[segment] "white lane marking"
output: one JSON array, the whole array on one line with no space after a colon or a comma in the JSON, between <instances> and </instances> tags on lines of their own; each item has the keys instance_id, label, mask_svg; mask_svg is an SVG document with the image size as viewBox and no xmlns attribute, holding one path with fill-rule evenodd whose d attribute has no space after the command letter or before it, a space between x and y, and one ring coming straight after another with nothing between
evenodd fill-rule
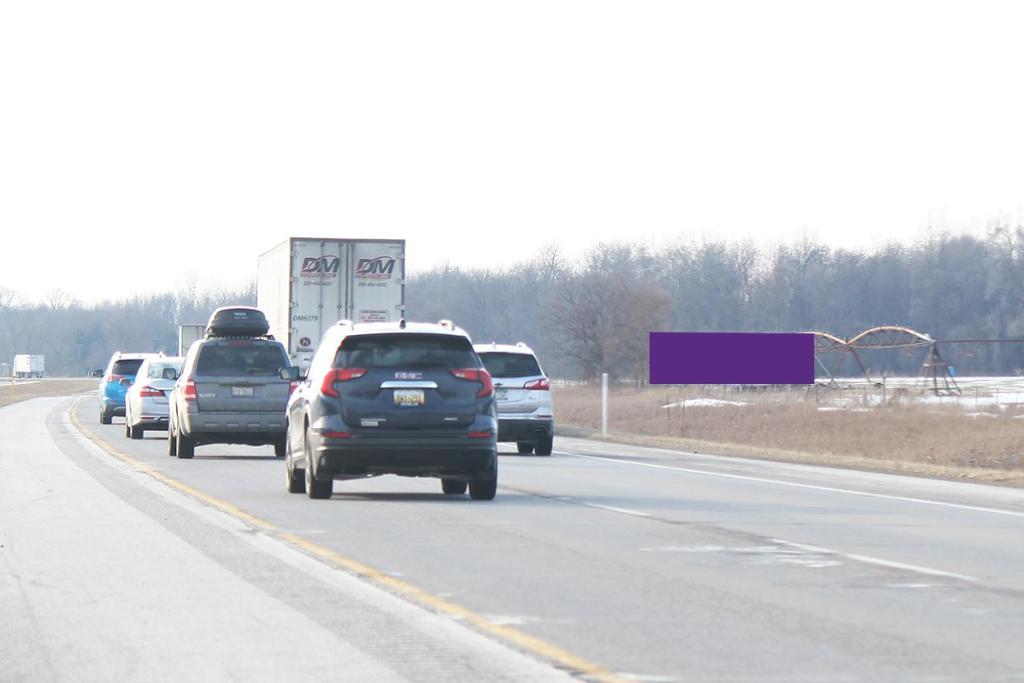
<instances>
[{"instance_id":1,"label":"white lane marking","mask_svg":"<svg viewBox=\"0 0 1024 683\"><path fill-rule=\"evenodd\" d=\"M905 563L854 553L847 553L817 546L786 541L779 539L771 539L775 543L805 551L826 555L831 555L845 558L853 561L912 572L930 576L949 578L969 582L978 582L978 578L962 574Z\"/></svg>"},{"instance_id":2,"label":"white lane marking","mask_svg":"<svg viewBox=\"0 0 1024 683\"><path fill-rule=\"evenodd\" d=\"M617 513L641 517L649 517L649 514L639 511L605 505L568 497L555 497L555 499L564 502Z\"/></svg>"},{"instance_id":3,"label":"white lane marking","mask_svg":"<svg viewBox=\"0 0 1024 683\"><path fill-rule=\"evenodd\" d=\"M890 494L877 493L819 485L807 484L768 478L717 472L691 468L625 460L609 457L563 452L556 452L560 455L612 462L625 465L632 465L660 469L664 469L716 477L772 484L859 496L892 500L981 512L1024 518L1024 512L985 507Z\"/></svg>"}]
</instances>

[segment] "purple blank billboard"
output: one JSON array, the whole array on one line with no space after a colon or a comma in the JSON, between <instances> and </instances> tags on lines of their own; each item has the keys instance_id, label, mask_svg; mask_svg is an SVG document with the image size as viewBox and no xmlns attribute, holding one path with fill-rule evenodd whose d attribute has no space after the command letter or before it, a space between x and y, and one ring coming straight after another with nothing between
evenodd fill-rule
<instances>
[{"instance_id":1,"label":"purple blank billboard","mask_svg":"<svg viewBox=\"0 0 1024 683\"><path fill-rule=\"evenodd\" d=\"M805 333L737 333L651 332L649 337L650 349L650 384L814 384L814 335Z\"/></svg>"}]
</instances>

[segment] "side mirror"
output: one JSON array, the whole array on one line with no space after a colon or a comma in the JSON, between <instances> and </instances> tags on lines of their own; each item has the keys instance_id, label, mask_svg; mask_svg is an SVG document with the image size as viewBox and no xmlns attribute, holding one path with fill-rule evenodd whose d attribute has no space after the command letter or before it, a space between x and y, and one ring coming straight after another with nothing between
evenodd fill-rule
<instances>
[{"instance_id":1,"label":"side mirror","mask_svg":"<svg viewBox=\"0 0 1024 683\"><path fill-rule=\"evenodd\" d=\"M300 370L296 365L284 368L280 368L279 375L281 379L293 381L297 381L301 379Z\"/></svg>"},{"instance_id":2,"label":"side mirror","mask_svg":"<svg viewBox=\"0 0 1024 683\"><path fill-rule=\"evenodd\" d=\"M97 370L92 370L89 374L90 377L97 378L102 378L104 375L104 370L100 369L95 369Z\"/></svg>"}]
</instances>

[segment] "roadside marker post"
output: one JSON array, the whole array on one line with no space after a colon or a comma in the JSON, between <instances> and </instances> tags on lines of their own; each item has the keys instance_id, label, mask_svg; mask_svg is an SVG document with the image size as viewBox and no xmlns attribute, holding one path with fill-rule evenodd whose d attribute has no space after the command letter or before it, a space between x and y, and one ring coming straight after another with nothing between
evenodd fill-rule
<instances>
[{"instance_id":1,"label":"roadside marker post","mask_svg":"<svg viewBox=\"0 0 1024 683\"><path fill-rule=\"evenodd\" d=\"M608 414L608 373L602 373L602 391L601 430L602 436L607 436Z\"/></svg>"}]
</instances>

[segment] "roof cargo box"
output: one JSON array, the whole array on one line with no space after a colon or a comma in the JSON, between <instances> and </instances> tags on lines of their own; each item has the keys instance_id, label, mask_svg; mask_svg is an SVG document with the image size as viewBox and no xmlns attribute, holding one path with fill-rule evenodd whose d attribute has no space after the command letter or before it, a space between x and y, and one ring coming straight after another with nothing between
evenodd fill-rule
<instances>
[{"instance_id":1,"label":"roof cargo box","mask_svg":"<svg viewBox=\"0 0 1024 683\"><path fill-rule=\"evenodd\" d=\"M206 333L207 337L259 337L266 336L269 330L269 324L263 312L253 307L237 306L217 308L211 316L207 325Z\"/></svg>"}]
</instances>

